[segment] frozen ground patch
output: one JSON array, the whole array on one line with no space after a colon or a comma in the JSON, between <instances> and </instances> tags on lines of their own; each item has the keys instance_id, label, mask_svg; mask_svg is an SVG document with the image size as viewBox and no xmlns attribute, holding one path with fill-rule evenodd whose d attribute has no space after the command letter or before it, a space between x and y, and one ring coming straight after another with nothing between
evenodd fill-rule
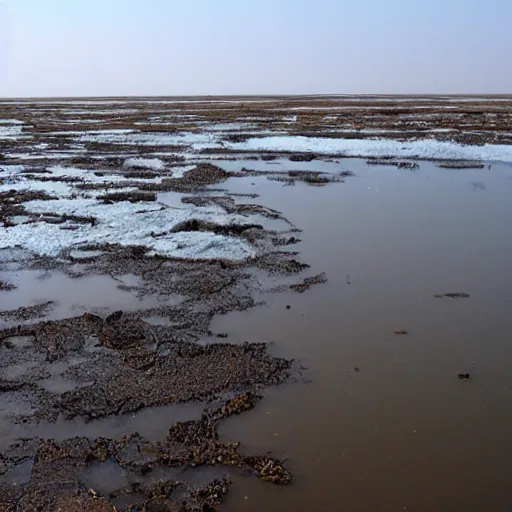
<instances>
[{"instance_id":1,"label":"frozen ground patch","mask_svg":"<svg viewBox=\"0 0 512 512\"><path fill-rule=\"evenodd\" d=\"M336 139L295 136L274 136L272 137L254 138L238 143L225 143L225 147L235 150L285 152L309 152L354 157L382 157L386 156L404 158L474 160L512 162L512 145L495 145L487 144L480 146L472 146L434 140L423 140L403 142L389 139Z\"/></svg>"},{"instance_id":2,"label":"frozen ground patch","mask_svg":"<svg viewBox=\"0 0 512 512\"><path fill-rule=\"evenodd\" d=\"M18 247L37 255L55 257L63 250L98 244L142 245L148 247L153 254L191 259L218 259L241 260L252 257L256 254L256 249L245 240L216 234L212 232L170 232L177 225L192 218L222 225L226 225L234 221L247 221L242 217L226 214L221 208L197 208L190 205L179 207L166 207L160 203L133 204L126 201L113 204L102 204L93 199L78 199L37 200L24 203L27 214L42 217L46 214L95 218L94 223L77 223L69 220L61 224L48 223L42 221L29 224L20 224L4 229L0 243L0 249Z\"/></svg>"},{"instance_id":3,"label":"frozen ground patch","mask_svg":"<svg viewBox=\"0 0 512 512\"><path fill-rule=\"evenodd\" d=\"M210 133L196 133L185 132L178 134L150 133L110 133L84 134L76 139L77 142L91 142L111 144L136 145L161 146L191 146L197 150L209 147L216 146L219 140L217 135Z\"/></svg>"},{"instance_id":4,"label":"frozen ground patch","mask_svg":"<svg viewBox=\"0 0 512 512\"><path fill-rule=\"evenodd\" d=\"M165 166L161 159L155 158L151 159L143 158L129 158L123 163L123 168L127 169L134 168L139 168L148 169L156 171L163 171L165 168Z\"/></svg>"},{"instance_id":5,"label":"frozen ground patch","mask_svg":"<svg viewBox=\"0 0 512 512\"><path fill-rule=\"evenodd\" d=\"M0 125L0 139L8 139L17 137L21 135L23 129L22 125L17 124L7 125L2 125L4 124Z\"/></svg>"}]
</instances>

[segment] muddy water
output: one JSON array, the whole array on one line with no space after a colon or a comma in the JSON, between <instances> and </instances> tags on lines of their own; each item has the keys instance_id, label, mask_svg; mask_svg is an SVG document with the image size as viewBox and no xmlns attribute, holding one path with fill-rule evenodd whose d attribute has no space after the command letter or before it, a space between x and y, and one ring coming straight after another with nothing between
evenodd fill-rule
<instances>
[{"instance_id":1,"label":"muddy water","mask_svg":"<svg viewBox=\"0 0 512 512\"><path fill-rule=\"evenodd\" d=\"M225 422L220 429L223 440L241 440L246 452L272 452L286 459L295 476L293 485L282 488L234 474L235 483L223 511L348 510L353 511L511 511L512 495L509 484L512 473L511 349L512 317L512 229L512 167L494 165L488 170L447 170L424 162L417 171L367 166L363 160L341 160L332 162L225 162L231 171L258 166L264 171L307 170L335 173L349 169L357 174L344 182L319 188L300 183L293 186L256 177L233 179L222 185L235 193L258 193L260 197L251 201L282 211L283 215L303 230L298 248L302 260L312 264L311 275L326 271L329 281L304 293L264 294L267 306L215 318L211 330L230 333L228 340L273 341L273 353L294 358L308 368L308 382L268 390L256 409ZM93 276L72 278L63 274L13 269L1 277L19 286L17 290L0 294L0 311L55 300L48 317L60 318L90 311L137 310L180 301L181 297L139 297L136 276ZM197 418L204 404L160 408L89 423L77 420L13 428L0 418L0 437L4 446L19 437L120 436L132 430L152 439L161 439L173 421ZM105 484L105 492L136 477L107 463L83 476L94 487ZM60 379L61 369L55 368L51 379L40 384L60 392L72 383ZM8 476L13 481L24 483L31 469L31 460ZM213 475L202 471L172 477L202 483ZM467 299L434 298L437 293L470 293ZM456 378L459 372L469 372L472 378L466 382ZM6 409L30 406L22 402L6 404ZM396 329L408 330L408 335L394 335ZM18 336L17 344L31 342ZM10 371L26 371L21 365Z\"/></svg>"},{"instance_id":2,"label":"muddy water","mask_svg":"<svg viewBox=\"0 0 512 512\"><path fill-rule=\"evenodd\" d=\"M224 424L222 438L241 440L248 450L270 450L287 459L294 474L294 483L287 489L271 486L251 478L237 478L223 511L343 510L358 511L511 511L512 393L512 228L512 167L494 164L490 170L446 170L424 162L416 172L388 167L369 167L361 160L342 160L339 167L357 174L343 183L315 189L301 183L289 188L263 179L232 180L231 191L259 193L261 203L278 209L302 229L301 258L312 264L311 274L327 271L329 281L302 294L290 293L273 295L266 306L215 318L211 330L230 333L230 339L274 341L274 352L295 358L309 368L310 383L269 390L259 407ZM466 292L471 298L434 298L435 294ZM470 372L470 381L458 380L458 372ZM309 163L310 170L323 170L317 162ZM395 328L409 331L407 335L394 335Z\"/></svg>"},{"instance_id":3,"label":"muddy water","mask_svg":"<svg viewBox=\"0 0 512 512\"><path fill-rule=\"evenodd\" d=\"M2 273L2 278L18 288L7 293L0 293L0 312L22 307L38 305L52 301L45 315L45 319L63 319L89 312L100 314L118 309L130 311L157 307L163 303L171 305L178 304L184 299L180 296L152 297L139 297L137 293L140 282L139 277L129 274L114 278L109 276L94 275L71 277L61 272L51 272L32 270L15 270ZM16 324L16 320L10 321L0 319L0 327Z\"/></svg>"}]
</instances>

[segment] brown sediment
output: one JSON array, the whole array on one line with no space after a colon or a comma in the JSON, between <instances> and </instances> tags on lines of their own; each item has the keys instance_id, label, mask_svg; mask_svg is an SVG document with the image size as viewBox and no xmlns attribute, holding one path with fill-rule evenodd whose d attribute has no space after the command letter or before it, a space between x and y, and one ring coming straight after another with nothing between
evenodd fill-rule
<instances>
[{"instance_id":1,"label":"brown sediment","mask_svg":"<svg viewBox=\"0 0 512 512\"><path fill-rule=\"evenodd\" d=\"M118 192L108 193L98 196L97 199L107 204L111 204L115 202L119 202L126 201L133 203L138 202L152 202L156 201L157 197L156 193L141 191L130 191L128 192Z\"/></svg>"},{"instance_id":2,"label":"brown sediment","mask_svg":"<svg viewBox=\"0 0 512 512\"><path fill-rule=\"evenodd\" d=\"M48 301L43 303L32 306L20 307L14 310L4 311L0 312L0 319L11 319L17 321L25 321L30 320L41 317L47 314L53 307L55 303L52 301ZM0 339L2 338L2 334L0 331Z\"/></svg>"},{"instance_id":3,"label":"brown sediment","mask_svg":"<svg viewBox=\"0 0 512 512\"><path fill-rule=\"evenodd\" d=\"M486 167L484 164L478 161L455 160L445 161L437 161L436 164L437 167L449 169L478 169Z\"/></svg>"},{"instance_id":4,"label":"brown sediment","mask_svg":"<svg viewBox=\"0 0 512 512\"><path fill-rule=\"evenodd\" d=\"M2 280L0 280L0 291L11 291L17 288L14 284L6 282Z\"/></svg>"},{"instance_id":5,"label":"brown sediment","mask_svg":"<svg viewBox=\"0 0 512 512\"><path fill-rule=\"evenodd\" d=\"M419 168L419 164L416 162L405 161L392 158L386 158L379 157L375 158L367 158L367 165L382 166L394 166L401 169L406 169L415 170Z\"/></svg>"},{"instance_id":6,"label":"brown sediment","mask_svg":"<svg viewBox=\"0 0 512 512\"><path fill-rule=\"evenodd\" d=\"M292 285L291 284L290 289L299 293L302 293L309 289L312 285L321 284L327 282L327 277L325 273L322 273L315 276L304 279L301 283Z\"/></svg>"},{"instance_id":7,"label":"brown sediment","mask_svg":"<svg viewBox=\"0 0 512 512\"><path fill-rule=\"evenodd\" d=\"M306 153L304 154L293 154L289 156L289 160L293 162L310 162L317 158L314 154L310 153Z\"/></svg>"},{"instance_id":8,"label":"brown sediment","mask_svg":"<svg viewBox=\"0 0 512 512\"><path fill-rule=\"evenodd\" d=\"M433 296L436 298L445 298L443 297L452 298L469 298L470 296L469 294L465 293L446 293L444 294L437 294Z\"/></svg>"},{"instance_id":9,"label":"brown sediment","mask_svg":"<svg viewBox=\"0 0 512 512\"><path fill-rule=\"evenodd\" d=\"M11 446L2 456L2 463L6 470L16 468L21 462L34 460L27 483L21 486L5 485L1 487L0 504L3 510L67 510L112 511L117 498L137 495L138 510L153 510L156 503L163 508L158 510L182 510L215 510L215 506L222 502L230 485L229 479L215 480L203 487L196 487L171 477L152 484L145 484L143 479L154 471L164 468L196 468L202 466L216 466L253 474L264 481L280 485L290 484L292 478L291 474L281 461L268 455L248 455L239 453L240 443L219 441L218 423L234 414L239 414L252 409L261 397L252 393L245 393L228 400L216 409L204 411L199 420L173 423L163 441L149 441L134 432L119 439L98 438L93 440L77 437L62 442L35 439L27 443ZM139 477L138 483L116 489L104 495L87 486L83 476L88 467L108 462Z\"/></svg>"},{"instance_id":10,"label":"brown sediment","mask_svg":"<svg viewBox=\"0 0 512 512\"><path fill-rule=\"evenodd\" d=\"M256 229L260 230L264 228L260 225L256 224L238 224L220 225L215 223L194 219L192 219L178 224L172 228L171 232L185 232L208 231L229 236L239 236L247 231Z\"/></svg>"}]
</instances>

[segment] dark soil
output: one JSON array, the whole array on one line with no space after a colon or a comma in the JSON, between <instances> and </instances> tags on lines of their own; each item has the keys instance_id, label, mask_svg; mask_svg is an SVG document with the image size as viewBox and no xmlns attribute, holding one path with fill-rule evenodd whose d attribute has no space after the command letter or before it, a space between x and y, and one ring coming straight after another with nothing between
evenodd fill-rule
<instances>
[{"instance_id":1,"label":"dark soil","mask_svg":"<svg viewBox=\"0 0 512 512\"><path fill-rule=\"evenodd\" d=\"M291 284L290 289L299 293L302 293L309 289L312 285L321 284L327 282L327 278L325 273L322 273L315 276L304 279L301 283L292 285Z\"/></svg>"},{"instance_id":2,"label":"dark soil","mask_svg":"<svg viewBox=\"0 0 512 512\"><path fill-rule=\"evenodd\" d=\"M6 320L25 321L34 319L39 318L47 314L54 307L54 302L49 301L44 303L32 306L22 307L13 310L0 312L0 318ZM1 331L0 333L0 339L1 337Z\"/></svg>"},{"instance_id":3,"label":"dark soil","mask_svg":"<svg viewBox=\"0 0 512 512\"><path fill-rule=\"evenodd\" d=\"M28 443L14 445L1 456L4 470L15 468L25 461L33 461L33 466L26 484L20 486L4 485L0 487L0 509L5 511L32 510L62 510L113 511L118 498L126 497L125 503L134 502L135 509L129 504L116 510L168 510L191 511L215 510L225 497L230 483L228 479L213 481L205 487L195 487L170 477L146 484L145 479L155 471L165 468L196 468L203 465L223 467L252 474L264 481L284 486L291 481L291 472L278 460L268 455L247 455L239 453L240 444L221 442L217 431L219 422L228 417L252 409L261 397L252 393L245 393L225 402L219 409L205 410L199 420L175 423L170 428L166 437L161 441L149 441L135 433L119 439L98 438L93 440L76 437L59 443L54 440L34 440ZM126 487L122 487L104 495L86 486L83 476L89 466L108 463L138 476L140 481Z\"/></svg>"},{"instance_id":4,"label":"dark soil","mask_svg":"<svg viewBox=\"0 0 512 512\"><path fill-rule=\"evenodd\" d=\"M76 389L56 396L41 389L33 389L33 399L37 417L53 420L61 413L67 418L81 416L89 419L137 411L142 408L196 400L211 400L223 393L281 383L290 376L290 362L283 359L268 357L265 344L213 344L204 346L180 340L180 331L174 328L154 327L135 317L119 312L104 319L91 314L65 320L11 328L0 332L0 340L15 339L20 336L30 336L34 341L20 353L20 349L11 344L3 344L1 369L26 360L34 366L30 372L15 378L12 382L24 385L35 383L47 372L48 363L61 362L65 364L77 356L83 360L80 366L70 366L63 375L76 383ZM26 312L17 310L15 318L30 317ZM89 381L94 374L94 382Z\"/></svg>"},{"instance_id":5,"label":"dark soil","mask_svg":"<svg viewBox=\"0 0 512 512\"><path fill-rule=\"evenodd\" d=\"M415 162L403 161L397 160L390 158L370 158L367 160L367 164L377 166L377 165L384 166L394 166L400 169L406 169L415 170L419 168L419 164Z\"/></svg>"},{"instance_id":6,"label":"dark soil","mask_svg":"<svg viewBox=\"0 0 512 512\"><path fill-rule=\"evenodd\" d=\"M437 298L441 298L445 297L450 298L469 298L470 296L469 294L465 293L447 293L445 294L439 294L434 296Z\"/></svg>"},{"instance_id":7,"label":"dark soil","mask_svg":"<svg viewBox=\"0 0 512 512\"><path fill-rule=\"evenodd\" d=\"M207 186L225 181L231 174L214 165L206 163L197 165L195 168L185 173L183 177L170 179L163 179L161 184L148 184L143 186L148 190L177 191L187 192L201 190Z\"/></svg>"},{"instance_id":8,"label":"dark soil","mask_svg":"<svg viewBox=\"0 0 512 512\"><path fill-rule=\"evenodd\" d=\"M98 200L102 201L107 204L111 204L115 202L119 202L126 201L133 203L140 202L152 202L156 201L157 197L156 193L151 192L135 191L128 192L119 192L109 193L102 195L98 196Z\"/></svg>"},{"instance_id":9,"label":"dark soil","mask_svg":"<svg viewBox=\"0 0 512 512\"><path fill-rule=\"evenodd\" d=\"M309 162L313 161L316 157L316 155L309 153L305 153L307 154L293 154L289 156L289 160L293 162Z\"/></svg>"},{"instance_id":10,"label":"dark soil","mask_svg":"<svg viewBox=\"0 0 512 512\"><path fill-rule=\"evenodd\" d=\"M5 282L5 281L0 280L0 291L11 291L17 288L14 284Z\"/></svg>"},{"instance_id":11,"label":"dark soil","mask_svg":"<svg viewBox=\"0 0 512 512\"><path fill-rule=\"evenodd\" d=\"M468 161L454 160L456 161L450 160L451 161L440 161L436 162L437 167L449 169L478 169L486 167L484 164L478 161Z\"/></svg>"},{"instance_id":12,"label":"dark soil","mask_svg":"<svg viewBox=\"0 0 512 512\"><path fill-rule=\"evenodd\" d=\"M246 231L255 229L260 230L264 228L260 225L256 224L234 224L222 225L195 219L191 219L175 226L170 232L191 232L202 231L229 236L242 236Z\"/></svg>"}]
</instances>

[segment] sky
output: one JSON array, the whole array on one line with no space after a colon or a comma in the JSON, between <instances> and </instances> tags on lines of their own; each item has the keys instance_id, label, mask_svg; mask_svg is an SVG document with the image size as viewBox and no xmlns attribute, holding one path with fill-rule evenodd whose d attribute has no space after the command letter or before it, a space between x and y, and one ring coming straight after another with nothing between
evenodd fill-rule
<instances>
[{"instance_id":1,"label":"sky","mask_svg":"<svg viewBox=\"0 0 512 512\"><path fill-rule=\"evenodd\" d=\"M247 94L305 94L512 93L512 0L98 0L0 0L0 97L95 96L240 95Z\"/></svg>"}]
</instances>

